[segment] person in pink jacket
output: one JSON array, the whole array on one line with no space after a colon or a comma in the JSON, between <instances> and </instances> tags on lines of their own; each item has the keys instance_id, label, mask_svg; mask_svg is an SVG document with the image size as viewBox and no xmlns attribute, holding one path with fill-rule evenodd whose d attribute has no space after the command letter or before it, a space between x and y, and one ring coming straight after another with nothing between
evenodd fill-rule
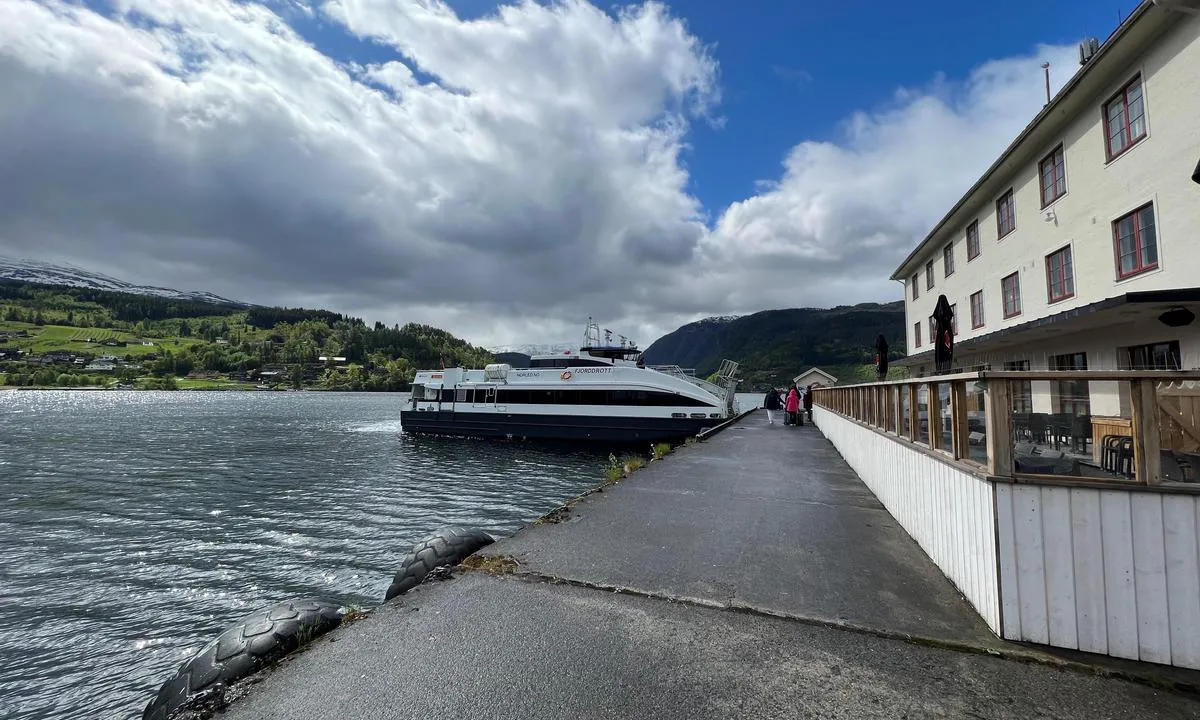
<instances>
[{"instance_id":1,"label":"person in pink jacket","mask_svg":"<svg viewBox=\"0 0 1200 720\"><path fill-rule=\"evenodd\" d=\"M802 424L802 420L799 419L800 398L799 393L795 385L790 388L785 403L785 410L787 414L787 423L793 425Z\"/></svg>"}]
</instances>

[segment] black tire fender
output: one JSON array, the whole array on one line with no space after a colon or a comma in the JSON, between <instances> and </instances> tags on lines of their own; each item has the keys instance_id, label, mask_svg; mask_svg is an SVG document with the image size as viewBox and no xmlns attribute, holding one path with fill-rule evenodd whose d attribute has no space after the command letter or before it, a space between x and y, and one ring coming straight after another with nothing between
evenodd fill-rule
<instances>
[{"instance_id":1,"label":"black tire fender","mask_svg":"<svg viewBox=\"0 0 1200 720\"><path fill-rule=\"evenodd\" d=\"M321 600L299 599L272 605L252 612L224 631L180 667L174 676L161 687L155 699L148 704L143 713L143 720L168 720L185 711L203 708L219 709L224 706L226 692L232 684L270 665L341 623L344 611L339 604Z\"/></svg>"},{"instance_id":2,"label":"black tire fender","mask_svg":"<svg viewBox=\"0 0 1200 720\"><path fill-rule=\"evenodd\" d=\"M400 567L385 595L385 602L417 586L434 568L454 566L481 548L494 542L494 538L483 530L448 527L440 529L415 545L409 553L402 558Z\"/></svg>"}]
</instances>

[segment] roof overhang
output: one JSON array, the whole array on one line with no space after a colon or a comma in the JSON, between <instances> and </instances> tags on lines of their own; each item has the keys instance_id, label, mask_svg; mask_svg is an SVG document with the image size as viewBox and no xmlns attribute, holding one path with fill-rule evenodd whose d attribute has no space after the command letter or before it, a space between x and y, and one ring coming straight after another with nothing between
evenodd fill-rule
<instances>
[{"instance_id":1,"label":"roof overhang","mask_svg":"<svg viewBox=\"0 0 1200 720\"><path fill-rule=\"evenodd\" d=\"M894 271L890 279L900 280L910 275L932 246L939 246L946 240L943 236L947 229L966 225L969 215L977 213L982 202L1000 194L1011 184L1011 177L1018 168L1037 160L1039 156L1061 132L1062 128L1090 109L1097 96L1108 90L1129 67L1148 44L1179 21L1180 16L1170 11L1171 6L1157 7L1153 0L1145 0L1118 27L1093 55L1021 132L1017 137Z\"/></svg>"},{"instance_id":2,"label":"roof overhang","mask_svg":"<svg viewBox=\"0 0 1200 720\"><path fill-rule=\"evenodd\" d=\"M959 359L965 354L998 351L1076 333L1108 328L1120 324L1158 322L1163 312L1179 307L1189 308L1200 318L1200 287L1129 293L1082 306L954 343L954 356ZM933 351L929 350L897 360L894 364L902 366L933 362Z\"/></svg>"}]
</instances>

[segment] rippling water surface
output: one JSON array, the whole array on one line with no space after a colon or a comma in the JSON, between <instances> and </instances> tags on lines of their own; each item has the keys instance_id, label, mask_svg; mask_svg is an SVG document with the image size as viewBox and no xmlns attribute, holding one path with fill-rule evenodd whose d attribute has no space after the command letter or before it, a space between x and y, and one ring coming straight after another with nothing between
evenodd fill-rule
<instances>
[{"instance_id":1,"label":"rippling water surface","mask_svg":"<svg viewBox=\"0 0 1200 720\"><path fill-rule=\"evenodd\" d=\"M421 537L443 524L463 524L507 535L600 480L607 452L458 440L402 438L398 418L402 396L392 394L133 392L45 392L0 392L0 716L9 720L40 718L134 718L178 665L239 616L267 603L309 594L371 607L381 600L399 558Z\"/></svg>"}]
</instances>

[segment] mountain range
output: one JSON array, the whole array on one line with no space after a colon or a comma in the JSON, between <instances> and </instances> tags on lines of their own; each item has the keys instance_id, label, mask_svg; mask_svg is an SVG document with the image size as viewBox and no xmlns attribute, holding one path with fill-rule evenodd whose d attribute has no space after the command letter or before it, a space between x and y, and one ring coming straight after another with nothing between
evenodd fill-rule
<instances>
[{"instance_id":1,"label":"mountain range","mask_svg":"<svg viewBox=\"0 0 1200 720\"><path fill-rule=\"evenodd\" d=\"M748 390L782 385L809 367L820 367L843 381L867 380L874 360L876 336L883 333L889 345L889 357L895 359L904 356L904 303L898 301L885 304L870 303L826 309L810 308L771 310L734 318L710 318L685 325L652 343L644 352L646 362L653 365L668 364L694 369L699 377L715 372L724 358L740 362Z\"/></svg>"},{"instance_id":2,"label":"mountain range","mask_svg":"<svg viewBox=\"0 0 1200 720\"><path fill-rule=\"evenodd\" d=\"M56 265L38 261L17 259L0 256L0 279L4 279L51 285L63 285L182 300L248 307L249 304L231 300L211 293L198 291L181 291L168 288L138 285L80 268L67 265Z\"/></svg>"}]
</instances>

